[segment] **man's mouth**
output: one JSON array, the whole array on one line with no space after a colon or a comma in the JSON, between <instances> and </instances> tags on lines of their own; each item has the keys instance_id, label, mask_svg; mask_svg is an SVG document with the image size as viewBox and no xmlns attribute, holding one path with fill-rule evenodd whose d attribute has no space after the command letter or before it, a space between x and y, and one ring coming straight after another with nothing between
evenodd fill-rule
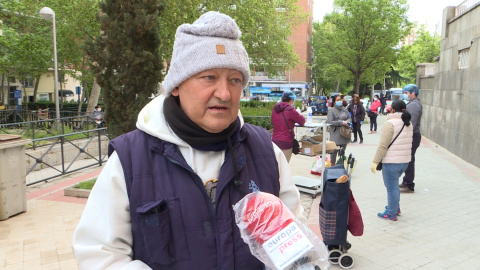
<instances>
[{"instance_id":1,"label":"man's mouth","mask_svg":"<svg viewBox=\"0 0 480 270\"><path fill-rule=\"evenodd\" d=\"M213 107L209 107L209 109L214 110L221 111L226 110L229 108L222 106L211 106Z\"/></svg>"}]
</instances>

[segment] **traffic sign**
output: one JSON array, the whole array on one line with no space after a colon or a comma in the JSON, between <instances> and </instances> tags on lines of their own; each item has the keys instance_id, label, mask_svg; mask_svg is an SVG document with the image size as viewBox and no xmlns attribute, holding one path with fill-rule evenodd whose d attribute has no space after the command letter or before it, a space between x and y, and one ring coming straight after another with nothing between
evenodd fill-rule
<instances>
[{"instance_id":1,"label":"traffic sign","mask_svg":"<svg viewBox=\"0 0 480 270\"><path fill-rule=\"evenodd\" d=\"M21 90L14 90L14 98L17 99L22 98L21 94Z\"/></svg>"}]
</instances>

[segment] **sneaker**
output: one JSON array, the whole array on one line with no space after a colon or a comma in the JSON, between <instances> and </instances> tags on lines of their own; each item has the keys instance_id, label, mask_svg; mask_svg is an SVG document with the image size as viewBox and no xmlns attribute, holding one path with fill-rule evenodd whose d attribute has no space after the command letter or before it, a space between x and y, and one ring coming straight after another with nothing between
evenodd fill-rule
<instances>
[{"instance_id":1,"label":"sneaker","mask_svg":"<svg viewBox=\"0 0 480 270\"><path fill-rule=\"evenodd\" d=\"M372 134L373 132L374 131L369 131L368 134Z\"/></svg>"},{"instance_id":2,"label":"sneaker","mask_svg":"<svg viewBox=\"0 0 480 270\"><path fill-rule=\"evenodd\" d=\"M377 213L378 217L385 219L388 219L392 221L397 221L397 216L395 215L389 215L386 210L382 213L378 213L378 215Z\"/></svg>"},{"instance_id":3,"label":"sneaker","mask_svg":"<svg viewBox=\"0 0 480 270\"><path fill-rule=\"evenodd\" d=\"M399 207L396 213L397 216L401 215L401 211ZM385 211L387 211L388 206L385 206Z\"/></svg>"},{"instance_id":4,"label":"sneaker","mask_svg":"<svg viewBox=\"0 0 480 270\"><path fill-rule=\"evenodd\" d=\"M352 140L351 143L356 143L357 142L356 138L355 140Z\"/></svg>"},{"instance_id":5,"label":"sneaker","mask_svg":"<svg viewBox=\"0 0 480 270\"><path fill-rule=\"evenodd\" d=\"M407 188L407 186L406 185L402 183L402 184L399 185L399 188Z\"/></svg>"},{"instance_id":6,"label":"sneaker","mask_svg":"<svg viewBox=\"0 0 480 270\"><path fill-rule=\"evenodd\" d=\"M363 144L363 139L360 139L360 140L359 144Z\"/></svg>"}]
</instances>

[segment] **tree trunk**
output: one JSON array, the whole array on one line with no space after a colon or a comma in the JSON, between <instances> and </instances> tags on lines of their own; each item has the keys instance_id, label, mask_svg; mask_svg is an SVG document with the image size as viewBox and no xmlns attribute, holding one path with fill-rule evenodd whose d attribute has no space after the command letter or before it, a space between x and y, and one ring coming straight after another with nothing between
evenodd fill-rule
<instances>
[{"instance_id":1,"label":"tree trunk","mask_svg":"<svg viewBox=\"0 0 480 270\"><path fill-rule=\"evenodd\" d=\"M4 96L5 98L4 90L4 86L5 76L6 75L2 74L2 80L1 89L0 98L2 102L2 104L0 104L0 105L5 104L5 101Z\"/></svg>"},{"instance_id":2,"label":"tree trunk","mask_svg":"<svg viewBox=\"0 0 480 270\"><path fill-rule=\"evenodd\" d=\"M342 80L337 80L337 82L335 88L335 92L339 92L339 88L341 81Z\"/></svg>"},{"instance_id":3,"label":"tree trunk","mask_svg":"<svg viewBox=\"0 0 480 270\"><path fill-rule=\"evenodd\" d=\"M22 86L24 94L25 105L25 109L28 113L28 97L26 92L26 88L22 83ZM28 118L28 114L27 112L27 116ZM23 82L25 81L24 79ZM28 121L30 121L29 119Z\"/></svg>"},{"instance_id":4,"label":"tree trunk","mask_svg":"<svg viewBox=\"0 0 480 270\"><path fill-rule=\"evenodd\" d=\"M85 80L82 83L82 87L80 96L78 97L79 99L78 105L78 109L77 111L79 116L80 116L83 103L84 99L86 95L85 93L87 88Z\"/></svg>"},{"instance_id":5,"label":"tree trunk","mask_svg":"<svg viewBox=\"0 0 480 270\"><path fill-rule=\"evenodd\" d=\"M355 78L354 80L355 86L354 91L355 89L355 94L359 95L360 81L360 79L361 73L357 71L355 74Z\"/></svg>"},{"instance_id":6,"label":"tree trunk","mask_svg":"<svg viewBox=\"0 0 480 270\"><path fill-rule=\"evenodd\" d=\"M374 94L374 83L372 83L371 94L371 99L373 102Z\"/></svg>"},{"instance_id":7,"label":"tree trunk","mask_svg":"<svg viewBox=\"0 0 480 270\"><path fill-rule=\"evenodd\" d=\"M86 73L85 68L86 54L86 50L84 50L82 68L82 75L83 80L81 84L82 85L81 94L79 97L78 108L78 115L80 116L85 95L86 97L85 90L87 89L87 85L85 75Z\"/></svg>"},{"instance_id":8,"label":"tree trunk","mask_svg":"<svg viewBox=\"0 0 480 270\"><path fill-rule=\"evenodd\" d=\"M40 76L35 78L35 83L33 97L33 101L34 103L37 102L37 95L38 89L40 78Z\"/></svg>"},{"instance_id":9,"label":"tree trunk","mask_svg":"<svg viewBox=\"0 0 480 270\"><path fill-rule=\"evenodd\" d=\"M7 77L7 105L11 105L9 104L10 100L10 95L9 97L10 93L10 80L8 78L8 74ZM15 101L13 105L17 105L15 103Z\"/></svg>"},{"instance_id":10,"label":"tree trunk","mask_svg":"<svg viewBox=\"0 0 480 270\"><path fill-rule=\"evenodd\" d=\"M101 88L100 87L97 83L96 78L94 78L94 82L93 83L91 92L90 96L88 100L88 104L86 112L88 114L93 112L95 107L97 106Z\"/></svg>"}]
</instances>

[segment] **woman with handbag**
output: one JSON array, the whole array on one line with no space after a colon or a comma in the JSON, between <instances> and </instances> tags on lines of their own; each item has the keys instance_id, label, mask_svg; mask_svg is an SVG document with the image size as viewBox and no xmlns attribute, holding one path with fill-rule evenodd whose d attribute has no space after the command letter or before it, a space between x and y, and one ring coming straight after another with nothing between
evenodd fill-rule
<instances>
[{"instance_id":1,"label":"woman with handbag","mask_svg":"<svg viewBox=\"0 0 480 270\"><path fill-rule=\"evenodd\" d=\"M387 190L387 200L388 204L385 208L383 212L377 213L380 218L396 221L399 214L401 213L399 203L400 200L399 179L406 169L411 159L411 146L413 138L413 128L411 124L411 116L409 112L405 111L407 105L401 100L395 100L392 104L390 113L382 129L379 143L371 167L371 171L375 174L377 170L381 170L385 186Z\"/></svg>"},{"instance_id":2,"label":"woman with handbag","mask_svg":"<svg viewBox=\"0 0 480 270\"><path fill-rule=\"evenodd\" d=\"M273 108L271 118L274 130L273 129L272 141L281 149L289 163L292 153L298 154L298 143L295 139L294 128L296 122L302 127L305 123L305 118L294 109L293 105L295 101L295 96L293 92L288 90L283 93L281 102L277 103Z\"/></svg>"},{"instance_id":3,"label":"woman with handbag","mask_svg":"<svg viewBox=\"0 0 480 270\"><path fill-rule=\"evenodd\" d=\"M362 102L360 100L359 96L356 94L354 94L350 104L347 108L351 116L354 138L355 139L351 142L353 143L357 142L357 132L360 140L359 144L363 144L363 134L361 129L361 125L362 127L365 116L365 109Z\"/></svg>"},{"instance_id":4,"label":"woman with handbag","mask_svg":"<svg viewBox=\"0 0 480 270\"><path fill-rule=\"evenodd\" d=\"M347 144L351 142L351 130L349 136L340 131L350 129L350 121L351 123L350 115L346 107L343 106L343 102L340 96L333 96L332 99L332 104L328 111L327 118L327 124L331 124L330 131L330 140L336 143L337 147L341 148L346 149ZM338 148L331 153L331 162L332 166L336 163L337 153L339 150Z\"/></svg>"}]
</instances>

